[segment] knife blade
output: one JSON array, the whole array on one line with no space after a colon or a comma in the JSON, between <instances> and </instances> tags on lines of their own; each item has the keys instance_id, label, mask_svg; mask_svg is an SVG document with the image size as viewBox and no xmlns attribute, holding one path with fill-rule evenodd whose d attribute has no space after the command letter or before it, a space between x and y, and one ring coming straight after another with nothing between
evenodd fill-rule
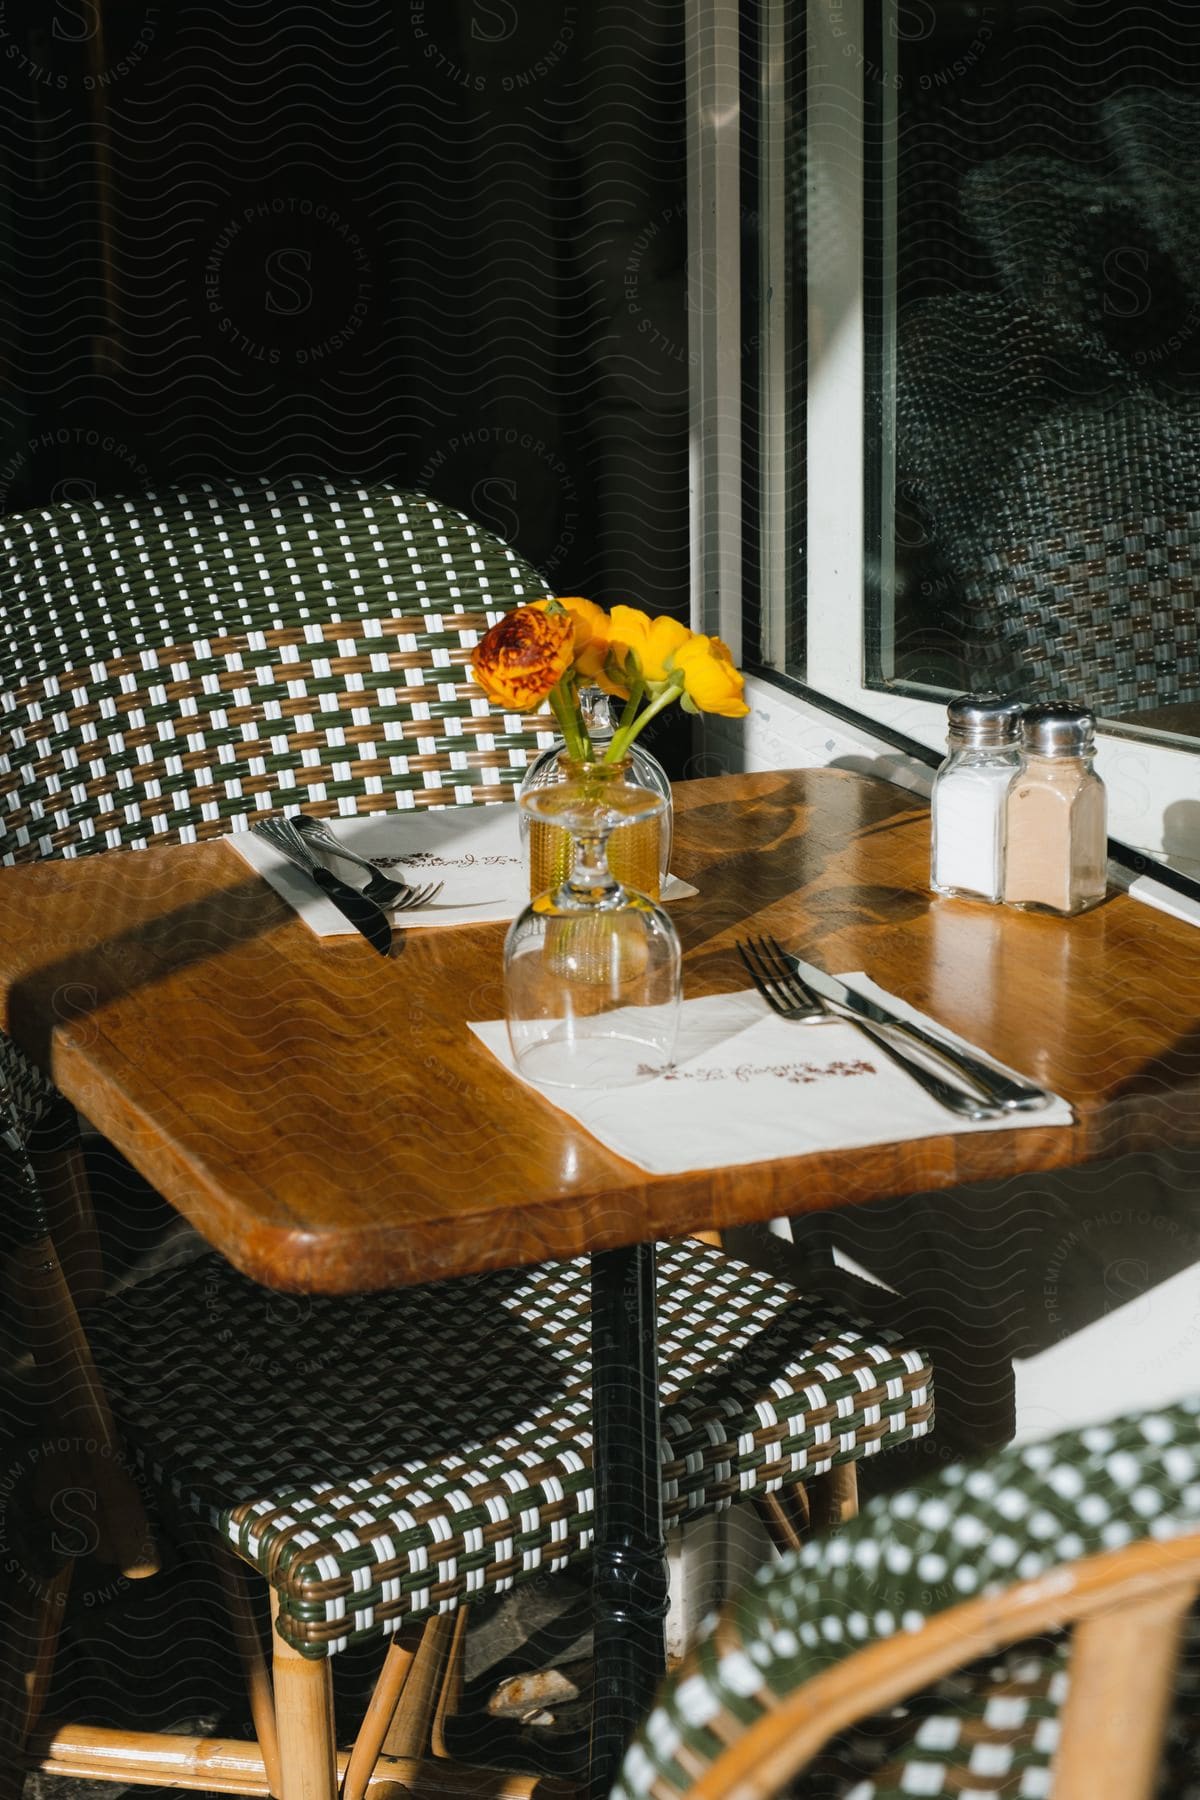
<instances>
[{"instance_id":1,"label":"knife blade","mask_svg":"<svg viewBox=\"0 0 1200 1800\"><path fill-rule=\"evenodd\" d=\"M1007 1075L926 1029L891 1012L873 1000L850 988L843 982L786 951L785 959L804 983L824 1000L857 1018L898 1031L931 1051L1006 1110L1038 1110L1050 1104L1052 1095L1035 1085Z\"/></svg>"},{"instance_id":2,"label":"knife blade","mask_svg":"<svg viewBox=\"0 0 1200 1800\"><path fill-rule=\"evenodd\" d=\"M390 954L392 939L391 924L383 910L363 893L337 876L320 863L286 819L273 818L251 828L254 835L262 839L323 891L331 901L379 953L385 956Z\"/></svg>"},{"instance_id":3,"label":"knife blade","mask_svg":"<svg viewBox=\"0 0 1200 1800\"><path fill-rule=\"evenodd\" d=\"M319 866L307 872L332 902L380 954L389 956L392 944L392 926L384 911L360 891L325 868Z\"/></svg>"}]
</instances>

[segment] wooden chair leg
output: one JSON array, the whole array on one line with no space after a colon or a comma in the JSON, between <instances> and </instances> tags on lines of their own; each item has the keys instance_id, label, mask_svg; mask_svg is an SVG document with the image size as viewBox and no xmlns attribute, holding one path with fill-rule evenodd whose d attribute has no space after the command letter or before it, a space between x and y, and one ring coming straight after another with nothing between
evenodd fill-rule
<instances>
[{"instance_id":1,"label":"wooden chair leg","mask_svg":"<svg viewBox=\"0 0 1200 1800\"><path fill-rule=\"evenodd\" d=\"M40 1719L49 1689L74 1569L74 1561L68 1558L50 1579L40 1599L33 1627L31 1651L27 1666L22 1743L34 1731Z\"/></svg>"},{"instance_id":2,"label":"wooden chair leg","mask_svg":"<svg viewBox=\"0 0 1200 1800\"><path fill-rule=\"evenodd\" d=\"M811 1480L806 1486L794 1485L775 1493L755 1496L755 1509L775 1549L784 1552L799 1549L810 1533L835 1529L858 1515L857 1465L849 1462Z\"/></svg>"},{"instance_id":3,"label":"wooden chair leg","mask_svg":"<svg viewBox=\"0 0 1200 1800\"><path fill-rule=\"evenodd\" d=\"M384 1739L383 1750L391 1757L420 1759L426 1754L442 1688L443 1677L455 1634L456 1614L435 1614L425 1624L415 1658L404 1689L403 1704L397 1708Z\"/></svg>"},{"instance_id":4,"label":"wooden chair leg","mask_svg":"<svg viewBox=\"0 0 1200 1800\"><path fill-rule=\"evenodd\" d=\"M73 1476L95 1493L99 1536L98 1553L131 1580L157 1574L160 1565L139 1491L123 1459L111 1411L51 1236L18 1245L10 1257L11 1274L36 1366L55 1398L54 1436L68 1440Z\"/></svg>"},{"instance_id":5,"label":"wooden chair leg","mask_svg":"<svg viewBox=\"0 0 1200 1800\"><path fill-rule=\"evenodd\" d=\"M273 1676L280 1776L278 1800L337 1800L337 1766L330 1659L308 1659L283 1640L275 1628L278 1606L272 1593Z\"/></svg>"},{"instance_id":6,"label":"wooden chair leg","mask_svg":"<svg viewBox=\"0 0 1200 1800\"><path fill-rule=\"evenodd\" d=\"M65 1276L76 1306L85 1313L104 1299L104 1277L100 1239L80 1141L78 1122L73 1107L60 1100L46 1117L33 1128L28 1150Z\"/></svg>"},{"instance_id":7,"label":"wooden chair leg","mask_svg":"<svg viewBox=\"0 0 1200 1800\"><path fill-rule=\"evenodd\" d=\"M815 1532L834 1530L858 1515L857 1464L850 1462L833 1467L825 1474L815 1478L808 1483L808 1501L811 1529Z\"/></svg>"},{"instance_id":8,"label":"wooden chair leg","mask_svg":"<svg viewBox=\"0 0 1200 1800\"><path fill-rule=\"evenodd\" d=\"M0 1592L0 1795L5 1800L14 1800L20 1794L24 1778L22 1752L40 1717L48 1691L74 1567L69 1558L35 1595L18 1586Z\"/></svg>"},{"instance_id":9,"label":"wooden chair leg","mask_svg":"<svg viewBox=\"0 0 1200 1800\"><path fill-rule=\"evenodd\" d=\"M241 1564L225 1544L209 1539L227 1607L230 1623L246 1683L255 1732L271 1793L278 1796L281 1792L281 1773L276 1716L271 1680L259 1627L254 1617Z\"/></svg>"},{"instance_id":10,"label":"wooden chair leg","mask_svg":"<svg viewBox=\"0 0 1200 1800\"><path fill-rule=\"evenodd\" d=\"M781 1553L799 1549L804 1541L808 1524L808 1502L804 1490L798 1488L789 1492L786 1498L780 1493L763 1494L755 1497L754 1506L774 1548Z\"/></svg>"},{"instance_id":11,"label":"wooden chair leg","mask_svg":"<svg viewBox=\"0 0 1200 1800\"><path fill-rule=\"evenodd\" d=\"M465 1655L467 1616L466 1608L460 1606L454 1617L454 1622L442 1677L440 1692L430 1734L430 1749L435 1758L449 1758L445 1737L446 1721L457 1712L461 1701Z\"/></svg>"},{"instance_id":12,"label":"wooden chair leg","mask_svg":"<svg viewBox=\"0 0 1200 1800\"><path fill-rule=\"evenodd\" d=\"M361 1800L378 1758L415 1662L421 1633L419 1627L412 1627L391 1643L354 1744L343 1785L342 1800Z\"/></svg>"}]
</instances>

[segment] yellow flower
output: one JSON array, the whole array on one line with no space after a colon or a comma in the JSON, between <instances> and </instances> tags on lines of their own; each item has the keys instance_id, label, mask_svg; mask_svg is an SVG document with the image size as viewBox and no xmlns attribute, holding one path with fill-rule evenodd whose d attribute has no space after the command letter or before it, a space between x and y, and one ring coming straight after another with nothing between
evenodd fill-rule
<instances>
[{"instance_id":1,"label":"yellow flower","mask_svg":"<svg viewBox=\"0 0 1200 1800\"><path fill-rule=\"evenodd\" d=\"M673 668L683 675L685 708L733 718L746 716L750 710L743 697L744 682L741 673L735 668L730 651L720 638L695 634L673 654Z\"/></svg>"},{"instance_id":2,"label":"yellow flower","mask_svg":"<svg viewBox=\"0 0 1200 1800\"><path fill-rule=\"evenodd\" d=\"M544 701L571 664L574 638L572 619L568 613L552 614L533 605L514 609L489 630L475 650L472 663L475 680L491 702L522 712L534 709Z\"/></svg>"},{"instance_id":3,"label":"yellow flower","mask_svg":"<svg viewBox=\"0 0 1200 1800\"><path fill-rule=\"evenodd\" d=\"M601 607L583 597L560 597L556 602L546 599L533 603L535 608L544 611L554 603L565 609L570 618L574 633L572 659L574 669L584 681L593 682L603 669L609 646L609 618Z\"/></svg>"},{"instance_id":4,"label":"yellow flower","mask_svg":"<svg viewBox=\"0 0 1200 1800\"><path fill-rule=\"evenodd\" d=\"M688 628L669 616L661 615L652 619L643 611L619 604L611 610L609 675L623 680L626 695L638 674L651 687L669 681L672 662L677 652L693 636Z\"/></svg>"}]
</instances>

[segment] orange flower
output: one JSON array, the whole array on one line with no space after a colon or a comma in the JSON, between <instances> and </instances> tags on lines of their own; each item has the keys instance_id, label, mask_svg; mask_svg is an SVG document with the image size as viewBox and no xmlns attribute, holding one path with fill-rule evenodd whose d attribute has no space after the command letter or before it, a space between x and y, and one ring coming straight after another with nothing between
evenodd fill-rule
<instances>
[{"instance_id":1,"label":"orange flower","mask_svg":"<svg viewBox=\"0 0 1200 1800\"><path fill-rule=\"evenodd\" d=\"M665 707L680 702L686 711L741 717L750 712L743 696L744 681L723 641L694 632L669 616L652 617L639 609L617 604L609 615L589 600L574 596L534 601L505 615L482 639L473 656L474 677L489 701L515 712L532 711L548 700L570 755L577 760L615 761L625 754L642 728ZM580 679L628 701L635 693L638 698L600 756L589 740L578 689Z\"/></svg>"},{"instance_id":2,"label":"orange flower","mask_svg":"<svg viewBox=\"0 0 1200 1800\"><path fill-rule=\"evenodd\" d=\"M541 704L571 665L574 639L572 619L568 613L553 614L534 605L514 609L491 628L476 648L472 661L474 677L489 700L517 712L531 711Z\"/></svg>"},{"instance_id":3,"label":"orange flower","mask_svg":"<svg viewBox=\"0 0 1200 1800\"><path fill-rule=\"evenodd\" d=\"M553 603L567 610L574 630L573 665L578 676L586 682L594 681L602 670L608 650L609 632L609 618L602 608L584 597L559 597L557 601L541 600L533 603L535 608L546 611Z\"/></svg>"}]
</instances>

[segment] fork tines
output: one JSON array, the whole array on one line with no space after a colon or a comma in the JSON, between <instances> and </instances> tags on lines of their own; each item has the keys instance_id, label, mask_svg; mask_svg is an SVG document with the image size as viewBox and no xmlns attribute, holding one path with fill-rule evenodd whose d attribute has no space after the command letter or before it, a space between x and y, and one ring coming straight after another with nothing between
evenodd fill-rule
<instances>
[{"instance_id":1,"label":"fork tines","mask_svg":"<svg viewBox=\"0 0 1200 1800\"><path fill-rule=\"evenodd\" d=\"M428 903L440 893L444 884L440 881L421 888L409 888L391 903L391 910L399 912L420 907Z\"/></svg>"},{"instance_id":2,"label":"fork tines","mask_svg":"<svg viewBox=\"0 0 1200 1800\"><path fill-rule=\"evenodd\" d=\"M780 1016L791 1019L818 1019L826 1016L824 1007L786 962L782 948L774 937L764 936L737 941L736 948L757 990L770 1007Z\"/></svg>"}]
</instances>

